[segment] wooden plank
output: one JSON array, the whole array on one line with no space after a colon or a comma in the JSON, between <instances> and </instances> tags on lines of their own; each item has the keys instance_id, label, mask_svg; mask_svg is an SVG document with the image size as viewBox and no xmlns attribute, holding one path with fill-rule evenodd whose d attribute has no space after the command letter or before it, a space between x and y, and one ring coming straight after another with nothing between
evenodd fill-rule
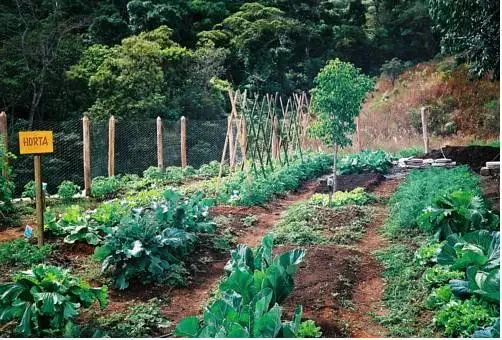
<instances>
[{"instance_id":1,"label":"wooden plank","mask_svg":"<svg viewBox=\"0 0 502 340\"><path fill-rule=\"evenodd\" d=\"M0 133L4 147L5 152L4 159L4 164L7 165L8 163L8 159L7 155L8 151L8 123L7 116L5 112L1 112L0 115ZM3 170L2 168L2 173L3 177L8 178L9 175L8 172L7 166L5 166Z\"/></svg>"},{"instance_id":2,"label":"wooden plank","mask_svg":"<svg viewBox=\"0 0 502 340\"><path fill-rule=\"evenodd\" d=\"M187 159L186 138L186 120L184 116L183 115L180 119L180 135L181 155L181 167L183 168L187 166Z\"/></svg>"},{"instance_id":3,"label":"wooden plank","mask_svg":"<svg viewBox=\"0 0 502 340\"><path fill-rule=\"evenodd\" d=\"M426 109L427 108L423 107L421 109L421 118L423 134L424 146L424 152L426 155L429 151L429 140L427 128Z\"/></svg>"}]
</instances>

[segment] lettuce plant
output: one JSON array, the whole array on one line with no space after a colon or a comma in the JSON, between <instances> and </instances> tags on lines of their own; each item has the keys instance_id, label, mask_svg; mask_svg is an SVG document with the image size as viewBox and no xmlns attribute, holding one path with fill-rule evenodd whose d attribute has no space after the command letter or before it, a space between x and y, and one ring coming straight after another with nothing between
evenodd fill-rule
<instances>
[{"instance_id":1,"label":"lettuce plant","mask_svg":"<svg viewBox=\"0 0 502 340\"><path fill-rule=\"evenodd\" d=\"M28 271L19 273L14 276L13 282L0 284L0 322L7 322L11 320L18 320L16 331L23 336L49 336L61 336L65 329L72 328L75 319L78 315L81 307L88 308L97 300L103 309L107 304L107 287L93 288L79 278L71 275L68 271L55 266L37 265Z\"/></svg>"}]
</instances>

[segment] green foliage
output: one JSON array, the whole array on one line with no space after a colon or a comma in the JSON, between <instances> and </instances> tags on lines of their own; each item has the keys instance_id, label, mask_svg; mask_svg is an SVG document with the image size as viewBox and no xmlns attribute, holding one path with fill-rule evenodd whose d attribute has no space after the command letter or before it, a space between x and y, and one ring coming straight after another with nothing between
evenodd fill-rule
<instances>
[{"instance_id":1,"label":"green foliage","mask_svg":"<svg viewBox=\"0 0 502 340\"><path fill-rule=\"evenodd\" d=\"M360 153L348 155L340 159L337 165L338 173L342 175L349 174L355 174L372 172L379 173L386 173L392 166L392 159L391 155L382 150L370 151L372 150L365 150Z\"/></svg>"},{"instance_id":2,"label":"green foliage","mask_svg":"<svg viewBox=\"0 0 502 340\"><path fill-rule=\"evenodd\" d=\"M248 215L250 216L246 216L241 219L242 223L245 227L251 227L257 223L258 219L255 215Z\"/></svg>"},{"instance_id":3,"label":"green foliage","mask_svg":"<svg viewBox=\"0 0 502 340\"><path fill-rule=\"evenodd\" d=\"M406 148L402 149L397 153L397 157L402 158L406 158L416 156L418 156L425 153L423 147L409 147L411 148Z\"/></svg>"},{"instance_id":4,"label":"green foliage","mask_svg":"<svg viewBox=\"0 0 502 340\"><path fill-rule=\"evenodd\" d=\"M100 176L93 178L91 185L91 193L92 197L97 198L101 198L99 199L110 197L116 193L119 188L119 180L115 177L107 177Z\"/></svg>"},{"instance_id":5,"label":"green foliage","mask_svg":"<svg viewBox=\"0 0 502 340\"><path fill-rule=\"evenodd\" d=\"M97 321L99 327L104 329L110 337L135 338L139 338L150 337L157 334L161 330L170 326L170 322L166 320L161 310L159 300L154 298L144 303L135 301L128 307L126 312L122 313L114 313L101 317Z\"/></svg>"},{"instance_id":6,"label":"green foliage","mask_svg":"<svg viewBox=\"0 0 502 340\"><path fill-rule=\"evenodd\" d=\"M461 271L452 269L438 265L434 266L429 268L426 268L422 275L422 282L429 287L439 287L446 284L452 280L464 278L464 273Z\"/></svg>"},{"instance_id":7,"label":"green foliage","mask_svg":"<svg viewBox=\"0 0 502 340\"><path fill-rule=\"evenodd\" d=\"M0 322L6 322L13 320L18 320L17 333L25 337L34 336L61 336L66 328L71 328L78 314L81 307L88 308L97 300L103 309L107 304L107 290L106 286L99 288L91 288L87 283L83 282L77 277L70 275L68 271L54 266L36 265L29 271L19 273L14 276L12 283L0 283L0 294L2 298L0 304Z\"/></svg>"},{"instance_id":8,"label":"green foliage","mask_svg":"<svg viewBox=\"0 0 502 340\"><path fill-rule=\"evenodd\" d=\"M136 210L133 215L122 219L116 228L112 229L105 237L103 246L96 248L95 257L103 262L102 267L103 272L111 272L116 288L125 289L129 286L129 282L134 279L143 284L165 280L172 264L180 262L186 254L192 250L197 240L196 233L205 232L213 232L215 228L214 224L207 221L208 208L200 193L188 198L174 191L168 190L164 192L164 200L153 204L150 208Z\"/></svg>"},{"instance_id":9,"label":"green foliage","mask_svg":"<svg viewBox=\"0 0 502 340\"><path fill-rule=\"evenodd\" d=\"M363 101L368 91L372 90L373 84L370 78L361 73L359 69L353 66L351 63L343 62L337 58L328 62L326 66L322 69L314 81L315 87L313 90L313 101L314 109L318 119L311 127L311 134L321 139L328 145L337 145L341 147L351 144L347 134L355 132L355 126L354 119L359 113Z\"/></svg>"},{"instance_id":10,"label":"green foliage","mask_svg":"<svg viewBox=\"0 0 502 340\"><path fill-rule=\"evenodd\" d=\"M467 1L460 3L447 0L428 0L429 12L435 24L434 29L440 34L442 50L446 53L452 54L456 54L462 61L466 61L469 65L470 72L477 77L481 77L487 72L493 71L495 79L499 77L500 53L499 55L500 44L499 40L500 34L500 21L496 14L499 13L499 7L497 2L491 1Z\"/></svg>"},{"instance_id":11,"label":"green foliage","mask_svg":"<svg viewBox=\"0 0 502 340\"><path fill-rule=\"evenodd\" d=\"M395 81L400 74L404 72L405 69L411 66L411 63L409 62L404 63L398 58L395 57L390 60L387 61L381 66L380 71L381 73L391 80L392 86L394 86Z\"/></svg>"},{"instance_id":12,"label":"green foliage","mask_svg":"<svg viewBox=\"0 0 502 340\"><path fill-rule=\"evenodd\" d=\"M302 309L299 305L295 310L292 322L281 322L281 309L279 305L292 292L294 283L293 277L299 264L305 255L304 251L298 250L287 251L272 258L272 251L273 239L269 236L265 236L260 247L254 252L245 245L239 245L236 250L231 252L231 258L225 266L228 276L221 282L219 289L223 292L222 297L213 302L204 312L204 324L199 326L199 320L195 317L189 317L180 321L175 330L175 335L186 337L294 337L297 333L300 325Z\"/></svg>"},{"instance_id":13,"label":"green foliage","mask_svg":"<svg viewBox=\"0 0 502 340\"><path fill-rule=\"evenodd\" d=\"M26 265L27 266L42 262L49 256L54 248L54 246L50 244L46 244L42 246L39 246L31 244L25 239L17 239L15 240L0 242L0 264L6 264L12 266Z\"/></svg>"},{"instance_id":14,"label":"green foliage","mask_svg":"<svg viewBox=\"0 0 502 340\"><path fill-rule=\"evenodd\" d=\"M27 197L33 199L35 198L35 182L32 180L29 181L29 182L24 185L24 189L22 193L22 197Z\"/></svg>"},{"instance_id":15,"label":"green foliage","mask_svg":"<svg viewBox=\"0 0 502 340\"><path fill-rule=\"evenodd\" d=\"M451 288L447 285L445 285L440 287L433 290L427 299L425 303L425 306L430 309L435 309L444 305L450 301L453 296L453 294Z\"/></svg>"},{"instance_id":16,"label":"green foliage","mask_svg":"<svg viewBox=\"0 0 502 340\"><path fill-rule=\"evenodd\" d=\"M79 192L80 188L79 186L70 181L65 180L58 186L58 190L57 194L62 200L66 202L70 202L72 200L73 196Z\"/></svg>"},{"instance_id":17,"label":"green foliage","mask_svg":"<svg viewBox=\"0 0 502 340\"><path fill-rule=\"evenodd\" d=\"M341 206L353 204L356 205L364 205L370 202L374 202L376 200L375 196L369 194L364 191L364 188L358 187L349 192L338 191L334 193L332 199L331 203L331 207ZM314 194L311 198L311 202L316 205L321 205L327 207L329 204L329 196L326 194Z\"/></svg>"},{"instance_id":18,"label":"green foliage","mask_svg":"<svg viewBox=\"0 0 502 340\"><path fill-rule=\"evenodd\" d=\"M471 337L476 338L500 338L500 317L498 317L491 326L490 326L480 329L473 333Z\"/></svg>"},{"instance_id":19,"label":"green foliage","mask_svg":"<svg viewBox=\"0 0 502 340\"><path fill-rule=\"evenodd\" d=\"M426 208L418 218L418 225L424 230L434 234L435 238L441 241L453 233L465 233L471 231L478 230L484 227L498 228L498 217L490 212L487 212L481 197L477 196L473 196L471 192L456 191L433 199L433 206Z\"/></svg>"},{"instance_id":20,"label":"green foliage","mask_svg":"<svg viewBox=\"0 0 502 340\"><path fill-rule=\"evenodd\" d=\"M447 237L446 242L439 253L437 259L439 264L445 266L449 266L453 269L465 269L470 266L476 266L488 269L500 266L500 232L491 232L484 230L471 232L461 236L458 234L453 234Z\"/></svg>"},{"instance_id":21,"label":"green foliage","mask_svg":"<svg viewBox=\"0 0 502 340\"><path fill-rule=\"evenodd\" d=\"M389 201L390 217L386 224L386 230L391 236L399 234L401 229L409 229L416 228L417 224L417 216L419 216L423 209L431 205L434 199L439 196L457 191L463 191L472 193L474 195L480 195L479 180L475 175L474 176L466 166L460 166L452 169L432 168L421 170L415 170L410 173L404 183L400 185Z\"/></svg>"},{"instance_id":22,"label":"green foliage","mask_svg":"<svg viewBox=\"0 0 502 340\"><path fill-rule=\"evenodd\" d=\"M419 262L418 263L422 265L433 264L437 263L437 256L441 249L442 245L443 247L443 243L432 242L434 243L426 244L422 245L416 252L415 255L415 260Z\"/></svg>"},{"instance_id":23,"label":"green foliage","mask_svg":"<svg viewBox=\"0 0 502 340\"><path fill-rule=\"evenodd\" d=\"M306 320L301 323L297 333L296 336L298 338L318 338L322 336L322 334L321 327L317 326L315 322L312 320Z\"/></svg>"},{"instance_id":24,"label":"green foliage","mask_svg":"<svg viewBox=\"0 0 502 340\"><path fill-rule=\"evenodd\" d=\"M207 164L203 164L197 171L197 175L207 178L219 176L220 167L220 163L217 161L211 161L211 162ZM223 170L222 175L224 175L228 174L229 170L229 166L226 164L223 165Z\"/></svg>"},{"instance_id":25,"label":"green foliage","mask_svg":"<svg viewBox=\"0 0 502 340\"><path fill-rule=\"evenodd\" d=\"M444 329L443 334L448 337L468 337L478 329L491 325L493 323L494 319L486 305L475 299L470 299L463 301L453 300L441 307L434 317L434 324L442 329Z\"/></svg>"},{"instance_id":26,"label":"green foliage","mask_svg":"<svg viewBox=\"0 0 502 340\"><path fill-rule=\"evenodd\" d=\"M468 267L466 272L467 280L451 280L450 285L452 291L456 296L463 297L469 296L472 294L476 295L489 302L494 302L498 305L500 301L500 267L481 269L474 267Z\"/></svg>"},{"instance_id":27,"label":"green foliage","mask_svg":"<svg viewBox=\"0 0 502 340\"><path fill-rule=\"evenodd\" d=\"M9 159L15 157L7 150L2 142L0 142L0 222L5 222L6 220L5 215L11 212L13 208L11 203L14 187L14 183L11 178L12 172L8 162ZM0 134L0 138L4 138L1 136ZM6 176L3 175L6 174Z\"/></svg>"}]
</instances>

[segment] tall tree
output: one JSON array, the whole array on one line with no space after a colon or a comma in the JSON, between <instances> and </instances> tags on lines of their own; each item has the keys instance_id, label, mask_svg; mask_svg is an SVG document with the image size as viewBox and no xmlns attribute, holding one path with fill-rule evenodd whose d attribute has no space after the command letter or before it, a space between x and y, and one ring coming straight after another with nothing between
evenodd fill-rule
<instances>
[{"instance_id":1,"label":"tall tree","mask_svg":"<svg viewBox=\"0 0 502 340\"><path fill-rule=\"evenodd\" d=\"M463 61L468 62L470 71L473 75L480 77L487 72L493 72L493 78L499 78L500 56L500 2L493 0L429 0L429 12L435 23L434 28L440 33L443 52L457 55Z\"/></svg>"}]
</instances>

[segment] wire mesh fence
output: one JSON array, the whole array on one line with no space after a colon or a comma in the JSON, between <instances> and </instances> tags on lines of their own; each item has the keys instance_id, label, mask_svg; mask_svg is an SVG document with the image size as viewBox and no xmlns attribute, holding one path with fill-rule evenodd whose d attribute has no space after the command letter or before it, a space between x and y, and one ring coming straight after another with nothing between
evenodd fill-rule
<instances>
[{"instance_id":1,"label":"wire mesh fence","mask_svg":"<svg viewBox=\"0 0 502 340\"><path fill-rule=\"evenodd\" d=\"M84 183L83 156L83 129L81 120L69 121L34 121L31 130L53 130L54 153L41 156L42 162L43 181L47 183L47 189L50 194L55 193L59 184L64 180L70 180L82 187ZM141 121L117 120L115 124L115 174L136 174L141 175L146 168L158 165L157 152L157 124L155 120ZM206 121L192 120L186 119L186 144L187 164L197 168L204 164L221 158L227 130L227 120ZM18 132L30 130L29 122L24 120L17 120L8 125L8 150L17 157L11 161L13 172L13 179L16 185L15 196L20 196L23 191L24 185L34 178L33 161L33 155L20 155ZM90 156L91 179L100 176L108 176L109 121L90 120ZM162 121L163 166L181 166L181 136L180 121Z\"/></svg>"}]
</instances>

